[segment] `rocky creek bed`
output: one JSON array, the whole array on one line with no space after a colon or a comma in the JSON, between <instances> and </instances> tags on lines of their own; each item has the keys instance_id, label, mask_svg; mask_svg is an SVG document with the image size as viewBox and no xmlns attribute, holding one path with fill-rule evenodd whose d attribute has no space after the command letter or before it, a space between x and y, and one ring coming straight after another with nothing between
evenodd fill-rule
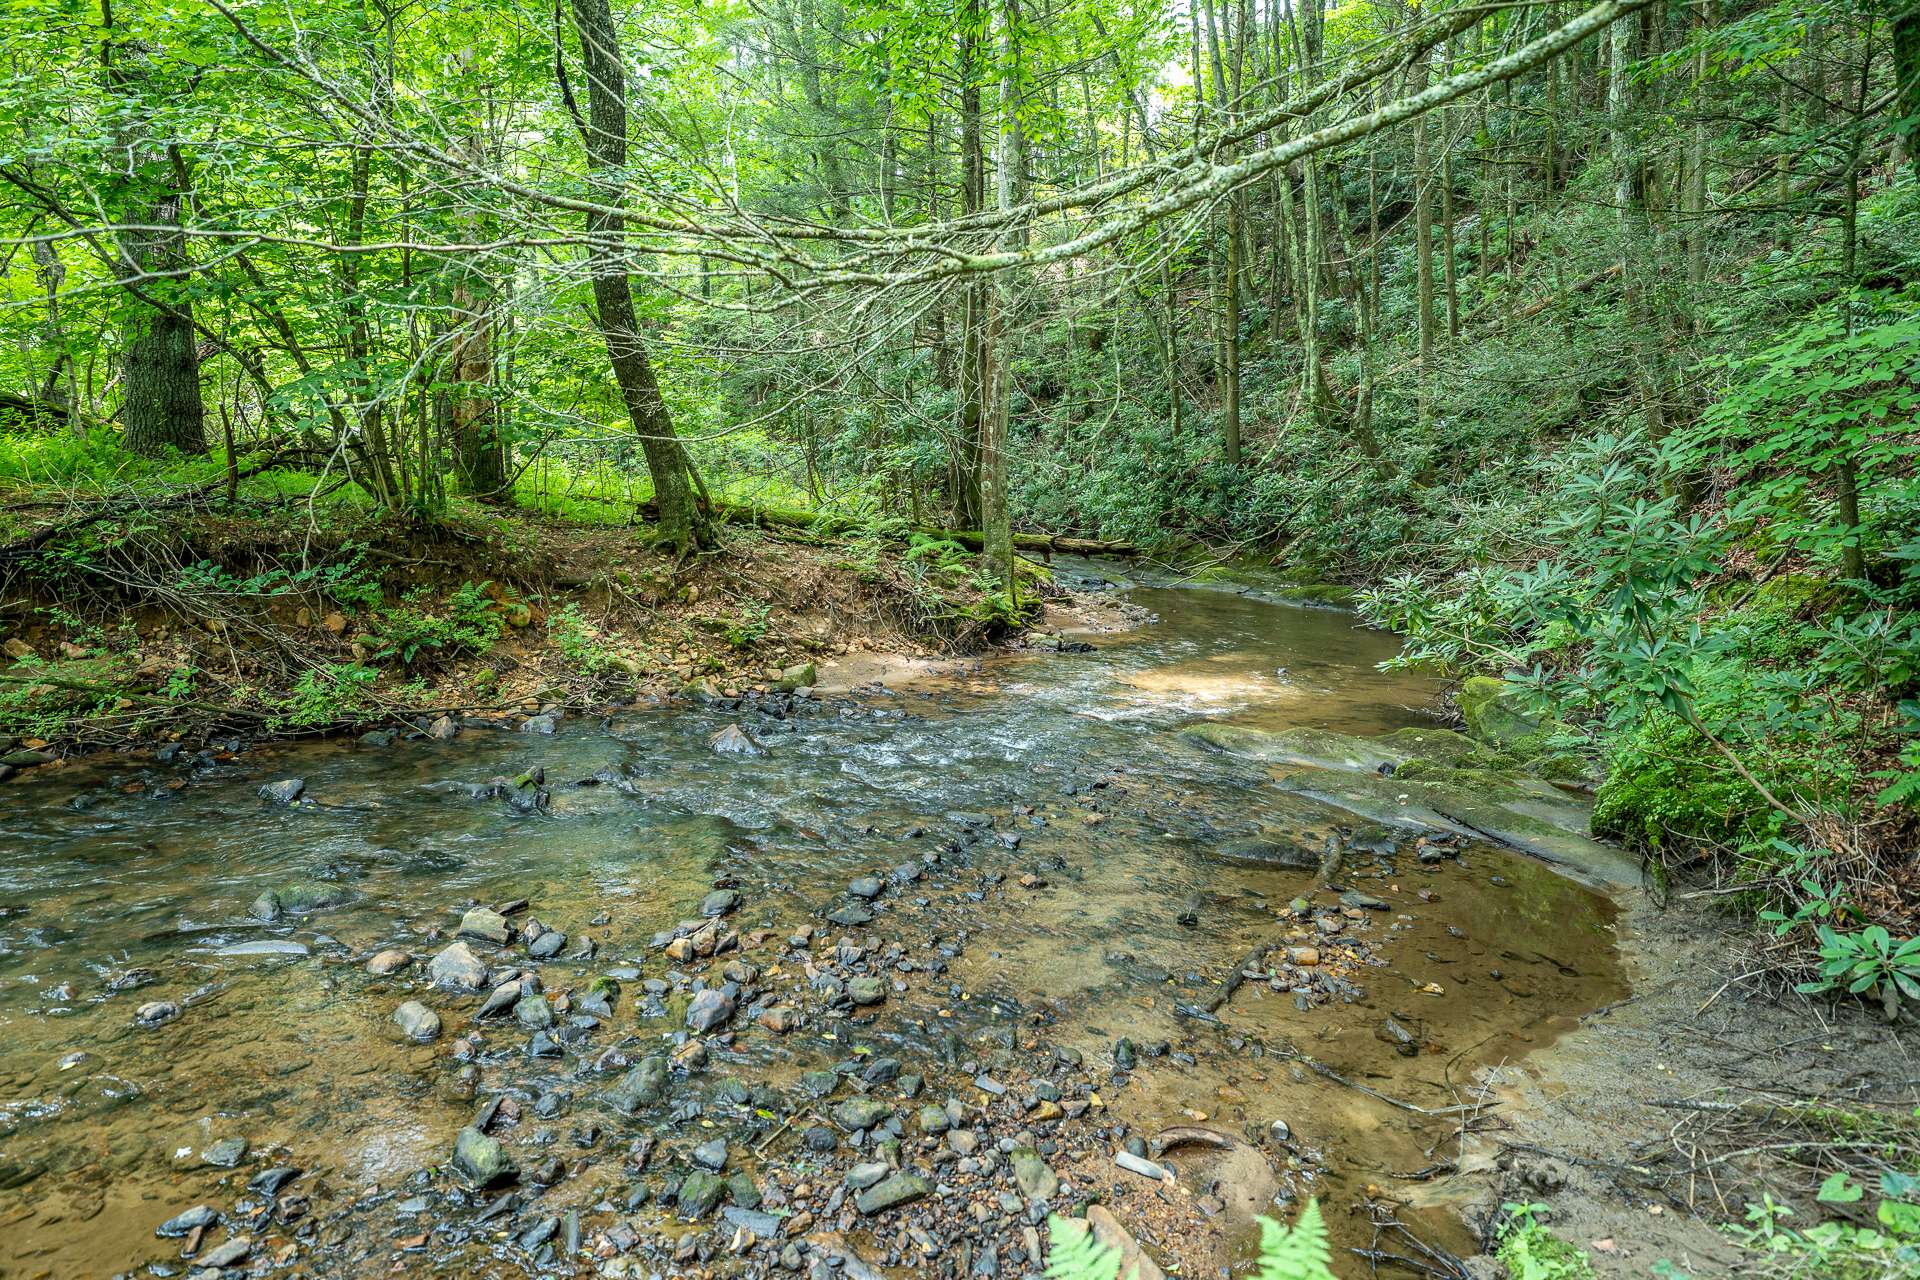
<instances>
[{"instance_id":1,"label":"rocky creek bed","mask_svg":"<svg viewBox=\"0 0 1920 1280\"><path fill-rule=\"evenodd\" d=\"M1319 1196L1344 1248L1472 1252L1478 1242L1447 1197L1394 1194L1444 1177L1465 1118L1488 1105L1475 1070L1520 1057L1623 993L1610 894L1634 868L1579 833L1579 800L1545 783L1472 774L1471 747L1426 718L1430 687L1374 668L1395 646L1341 614L1225 591L1135 587L1129 611L1155 619L888 683L824 667L817 690L498 725L405 727L357 742L295 748L222 744L87 761L8 784L0 880L0 1270L17 1276L249 1274L1034 1275L1052 1214L1074 1215L1139 1252L1140 1273L1214 1274L1249 1258L1253 1216Z\"/></svg>"}]
</instances>

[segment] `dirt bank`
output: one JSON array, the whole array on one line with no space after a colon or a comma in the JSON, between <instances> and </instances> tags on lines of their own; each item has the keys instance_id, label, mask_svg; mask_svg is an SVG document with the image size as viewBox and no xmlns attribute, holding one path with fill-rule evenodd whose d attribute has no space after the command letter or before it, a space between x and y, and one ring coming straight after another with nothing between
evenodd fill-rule
<instances>
[{"instance_id":1,"label":"dirt bank","mask_svg":"<svg viewBox=\"0 0 1920 1280\"><path fill-rule=\"evenodd\" d=\"M1788 1222L1802 1230L1836 1215L1871 1226L1877 1194L1850 1205L1818 1204L1820 1182L1842 1169L1873 1189L1881 1167L1913 1168L1920 1159L1920 1066L1911 1055L1911 1027L1889 1027L1859 1007L1838 1007L1760 985L1746 934L1704 900L1681 897L1662 910L1641 894L1628 894L1619 920L1620 950L1634 984L1630 998L1582 1017L1579 1027L1540 1052L1482 1073L1492 1107L1472 1124L1462 1163L1469 1221L1491 1239L1504 1203L1545 1203L1553 1230L1589 1254L1599 1277L1645 1277L1663 1260L1690 1277L1769 1274L1760 1255L1738 1247L1723 1227L1745 1222L1748 1208L1768 1195L1795 1210ZM1503 1275L1490 1258L1473 1263L1480 1276Z\"/></svg>"},{"instance_id":2,"label":"dirt bank","mask_svg":"<svg viewBox=\"0 0 1920 1280\"><path fill-rule=\"evenodd\" d=\"M1003 628L966 576L914 560L884 541L827 547L756 529L726 529L720 550L683 563L655 547L645 528L583 527L512 514L406 531L371 520L312 529L285 514L191 513L173 518L92 526L76 541L8 565L0 614L0 747L19 769L85 749L227 734L255 739L410 726L424 730L441 717L515 718L545 710L621 704L677 692L747 692L805 678L813 659L867 651L925 657L978 650Z\"/></svg>"}]
</instances>

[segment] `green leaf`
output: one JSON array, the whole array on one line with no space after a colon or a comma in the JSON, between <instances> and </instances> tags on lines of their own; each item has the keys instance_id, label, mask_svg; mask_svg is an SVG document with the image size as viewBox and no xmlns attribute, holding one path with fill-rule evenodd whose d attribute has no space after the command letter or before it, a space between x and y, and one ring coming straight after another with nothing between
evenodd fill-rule
<instances>
[{"instance_id":1,"label":"green leaf","mask_svg":"<svg viewBox=\"0 0 1920 1280\"><path fill-rule=\"evenodd\" d=\"M1834 1173L1824 1180L1817 1194L1817 1198L1821 1203L1838 1204L1845 1204L1857 1202L1863 1198L1865 1193L1864 1188L1854 1182L1846 1172L1840 1171Z\"/></svg>"}]
</instances>

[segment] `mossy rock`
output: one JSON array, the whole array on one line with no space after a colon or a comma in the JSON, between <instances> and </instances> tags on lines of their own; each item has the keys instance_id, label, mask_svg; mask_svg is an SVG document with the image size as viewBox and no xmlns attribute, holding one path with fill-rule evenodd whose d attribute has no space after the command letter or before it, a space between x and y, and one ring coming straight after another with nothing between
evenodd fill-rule
<instances>
[{"instance_id":1,"label":"mossy rock","mask_svg":"<svg viewBox=\"0 0 1920 1280\"><path fill-rule=\"evenodd\" d=\"M1456 696L1457 703L1471 735L1485 743L1504 747L1541 740L1553 727L1550 721L1530 710L1523 691L1496 677L1476 676L1467 678Z\"/></svg>"},{"instance_id":2,"label":"mossy rock","mask_svg":"<svg viewBox=\"0 0 1920 1280\"><path fill-rule=\"evenodd\" d=\"M352 890L342 885L319 881L300 881L262 892L251 905L250 912L255 918L271 923L287 915L303 915L337 908L351 904L356 896Z\"/></svg>"},{"instance_id":3,"label":"mossy rock","mask_svg":"<svg viewBox=\"0 0 1920 1280\"><path fill-rule=\"evenodd\" d=\"M1415 758L1396 770L1393 776L1397 779L1416 780L1464 789L1492 791L1521 784L1523 780L1517 773L1493 768L1451 764Z\"/></svg>"},{"instance_id":4,"label":"mossy rock","mask_svg":"<svg viewBox=\"0 0 1920 1280\"><path fill-rule=\"evenodd\" d=\"M1405 727L1378 737L1375 741L1412 759L1459 766L1492 764L1495 759L1486 749L1464 734L1449 729L1418 727Z\"/></svg>"},{"instance_id":5,"label":"mossy rock","mask_svg":"<svg viewBox=\"0 0 1920 1280\"><path fill-rule=\"evenodd\" d=\"M1604 771L1599 764L1578 752L1563 750L1544 753L1527 762L1527 771L1538 777L1554 782L1571 784L1593 788L1604 778Z\"/></svg>"}]
</instances>

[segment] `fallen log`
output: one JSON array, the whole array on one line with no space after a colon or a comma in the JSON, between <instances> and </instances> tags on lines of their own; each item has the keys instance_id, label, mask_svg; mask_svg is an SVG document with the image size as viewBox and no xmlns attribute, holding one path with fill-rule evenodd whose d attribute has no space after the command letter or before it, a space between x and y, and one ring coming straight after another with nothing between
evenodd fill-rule
<instances>
[{"instance_id":1,"label":"fallen log","mask_svg":"<svg viewBox=\"0 0 1920 1280\"><path fill-rule=\"evenodd\" d=\"M764 505L711 497L700 504L710 514L729 522L771 529L797 530L820 535L832 535L858 530L864 522L842 514ZM1142 554L1142 549L1132 542L1026 532L1015 532L1013 538L1015 549L1025 552L1131 557ZM984 541L981 531L945 529L933 526L913 526L909 532L926 538L951 541L976 552L981 549ZM657 506L651 501L639 505L639 514L650 516L657 514Z\"/></svg>"}]
</instances>

